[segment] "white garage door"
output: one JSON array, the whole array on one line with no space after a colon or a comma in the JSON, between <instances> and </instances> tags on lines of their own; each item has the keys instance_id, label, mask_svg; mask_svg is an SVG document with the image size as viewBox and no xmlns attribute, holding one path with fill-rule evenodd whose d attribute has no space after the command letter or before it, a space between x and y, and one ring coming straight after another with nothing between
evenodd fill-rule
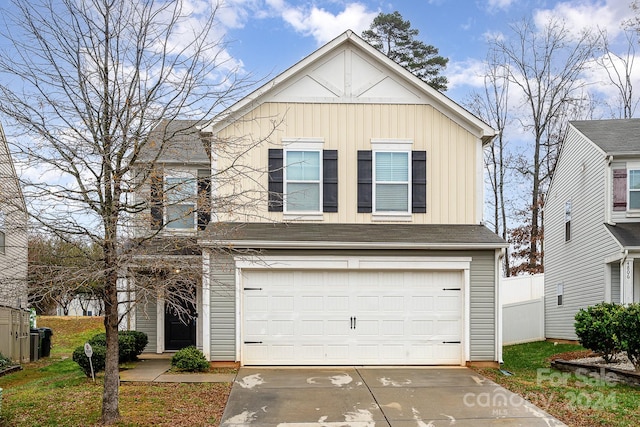
<instances>
[{"instance_id":1,"label":"white garage door","mask_svg":"<svg viewBox=\"0 0 640 427\"><path fill-rule=\"evenodd\" d=\"M463 272L418 271L414 272L382 271L296 271L260 270L243 272L242 343L242 362L247 365L428 364L460 364L462 360L462 300Z\"/></svg>"}]
</instances>

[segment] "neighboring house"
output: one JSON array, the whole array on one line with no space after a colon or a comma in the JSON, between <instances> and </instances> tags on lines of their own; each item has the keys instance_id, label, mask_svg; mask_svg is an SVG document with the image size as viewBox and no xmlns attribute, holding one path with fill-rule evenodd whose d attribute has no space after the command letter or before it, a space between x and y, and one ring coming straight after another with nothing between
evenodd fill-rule
<instances>
[{"instance_id":1,"label":"neighboring house","mask_svg":"<svg viewBox=\"0 0 640 427\"><path fill-rule=\"evenodd\" d=\"M30 357L29 346L29 313L26 309L28 302L27 275L28 252L27 243L27 212L23 195L9 150L8 144L3 129L0 124L0 353L19 363L28 362Z\"/></svg>"},{"instance_id":2,"label":"neighboring house","mask_svg":"<svg viewBox=\"0 0 640 427\"><path fill-rule=\"evenodd\" d=\"M0 306L22 309L26 309L28 304L27 273L28 252L27 245L27 218L25 202L3 130L0 125Z\"/></svg>"},{"instance_id":3,"label":"neighboring house","mask_svg":"<svg viewBox=\"0 0 640 427\"><path fill-rule=\"evenodd\" d=\"M483 151L496 132L476 117L387 58L349 30L228 109L202 129L201 138L211 138L214 220L197 238L203 274L200 283L196 283L197 317L190 333L208 359L267 365L406 364L430 365L480 363L495 364L501 360L499 266L505 242L482 225L483 201ZM136 308L136 327L151 335L147 351L166 352L167 334L172 334L161 298ZM228 154L245 144L246 151L231 164ZM235 179L219 179L232 171ZM193 237L196 233L195 223L190 223Z\"/></svg>"},{"instance_id":4,"label":"neighboring house","mask_svg":"<svg viewBox=\"0 0 640 427\"><path fill-rule=\"evenodd\" d=\"M545 204L545 333L547 338L577 339L574 329L574 317L579 309L602 302L628 303L640 301L640 119L622 120L571 121L561 152Z\"/></svg>"}]
</instances>

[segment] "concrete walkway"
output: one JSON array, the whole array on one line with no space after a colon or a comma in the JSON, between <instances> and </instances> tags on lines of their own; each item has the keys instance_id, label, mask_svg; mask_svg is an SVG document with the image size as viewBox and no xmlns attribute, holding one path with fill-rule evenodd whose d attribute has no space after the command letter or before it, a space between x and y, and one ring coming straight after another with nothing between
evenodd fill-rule
<instances>
[{"instance_id":1,"label":"concrete walkway","mask_svg":"<svg viewBox=\"0 0 640 427\"><path fill-rule=\"evenodd\" d=\"M170 359L161 357L154 357L150 358L143 358L131 369L124 370L120 372L120 382L147 382L170 383L202 383L225 382L233 382L236 377L236 373L167 373L171 366Z\"/></svg>"},{"instance_id":2,"label":"concrete walkway","mask_svg":"<svg viewBox=\"0 0 640 427\"><path fill-rule=\"evenodd\" d=\"M435 427L456 425L461 427L484 426L565 426L561 422L517 395L501 387L467 368L383 368L340 367L336 368L241 368L232 389L220 427L265 427L269 426L288 427Z\"/></svg>"}]
</instances>

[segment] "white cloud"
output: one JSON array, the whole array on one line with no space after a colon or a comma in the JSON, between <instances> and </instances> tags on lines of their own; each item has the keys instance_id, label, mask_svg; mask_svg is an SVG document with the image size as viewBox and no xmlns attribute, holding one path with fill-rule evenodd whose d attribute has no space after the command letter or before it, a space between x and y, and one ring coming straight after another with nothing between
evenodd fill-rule
<instances>
[{"instance_id":1,"label":"white cloud","mask_svg":"<svg viewBox=\"0 0 640 427\"><path fill-rule=\"evenodd\" d=\"M628 2L623 2L619 0L584 0L582 1L571 1L559 2L551 9L539 9L534 11L533 16L534 23L539 27L543 27L548 22L553 19L559 19L564 21L568 28L572 28L578 32L585 29L594 29L599 28L608 32L613 38L621 32L621 22L629 18L630 12Z\"/></svg>"},{"instance_id":2,"label":"white cloud","mask_svg":"<svg viewBox=\"0 0 640 427\"><path fill-rule=\"evenodd\" d=\"M450 62L447 66L445 74L449 82L448 85L449 91L454 91L459 88L464 87L467 92L469 88L474 89L484 88L484 78L486 66L482 60L476 59L468 59L464 61Z\"/></svg>"},{"instance_id":3,"label":"white cloud","mask_svg":"<svg viewBox=\"0 0 640 427\"><path fill-rule=\"evenodd\" d=\"M515 1L516 0L488 0L488 6L490 10L494 10L499 9L505 10L509 8Z\"/></svg>"},{"instance_id":4,"label":"white cloud","mask_svg":"<svg viewBox=\"0 0 640 427\"><path fill-rule=\"evenodd\" d=\"M316 6L306 7L293 7L282 1L274 0L269 2L280 11L282 18L298 32L306 36L312 36L318 45L323 44L331 40L346 30L350 29L357 33L361 33L363 30L368 28L373 19L378 13L377 11L369 11L366 6L360 3L350 3L345 6L344 10L335 14L325 9Z\"/></svg>"}]
</instances>

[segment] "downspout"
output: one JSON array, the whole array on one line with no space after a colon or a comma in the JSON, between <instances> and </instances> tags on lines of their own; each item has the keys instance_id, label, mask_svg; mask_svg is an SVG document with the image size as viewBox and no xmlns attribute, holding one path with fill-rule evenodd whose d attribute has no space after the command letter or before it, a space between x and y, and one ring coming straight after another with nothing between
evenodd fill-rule
<instances>
[{"instance_id":1,"label":"downspout","mask_svg":"<svg viewBox=\"0 0 640 427\"><path fill-rule=\"evenodd\" d=\"M495 303L496 305L496 352L497 360L501 366L504 363L502 355L503 333L502 311L501 294L501 280L500 267L506 252L505 248L501 248L499 252L497 251L495 271L496 289Z\"/></svg>"},{"instance_id":2,"label":"downspout","mask_svg":"<svg viewBox=\"0 0 640 427\"><path fill-rule=\"evenodd\" d=\"M605 223L611 225L616 225L612 220L612 213L613 197L611 164L614 156L610 155L605 158L606 159L605 182Z\"/></svg>"},{"instance_id":3,"label":"downspout","mask_svg":"<svg viewBox=\"0 0 640 427\"><path fill-rule=\"evenodd\" d=\"M622 258L620 262L620 300L621 304L628 304L625 297L627 281L625 279L625 268L624 266L628 257L629 252L626 248L623 252ZM633 284L630 285L633 286Z\"/></svg>"}]
</instances>

